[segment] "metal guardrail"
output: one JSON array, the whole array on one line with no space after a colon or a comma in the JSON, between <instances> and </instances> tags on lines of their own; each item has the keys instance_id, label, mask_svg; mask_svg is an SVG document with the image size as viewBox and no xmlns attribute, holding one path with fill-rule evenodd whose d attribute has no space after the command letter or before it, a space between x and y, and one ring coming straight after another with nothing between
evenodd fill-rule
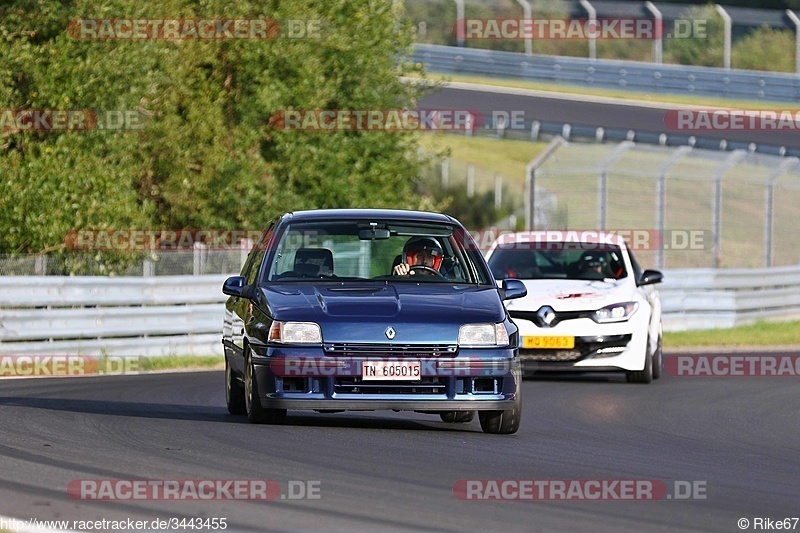
<instances>
[{"instance_id":1,"label":"metal guardrail","mask_svg":"<svg viewBox=\"0 0 800 533\"><path fill-rule=\"evenodd\" d=\"M141 356L222 354L221 335L224 296L221 287L226 275L205 276L125 277L0 277L0 355L44 354L113 355L134 355Z\"/></svg>"},{"instance_id":2,"label":"metal guardrail","mask_svg":"<svg viewBox=\"0 0 800 533\"><path fill-rule=\"evenodd\" d=\"M220 290L225 275L150 278L62 277L28 277L0 278L0 355L46 354L51 355L134 355L141 356L222 354L221 336L224 296ZM766 269L728 270L702 269L664 270L666 282L660 288L663 305L664 330L702 329L747 324L759 319L784 319L800 317L800 266Z\"/></svg>"},{"instance_id":3,"label":"metal guardrail","mask_svg":"<svg viewBox=\"0 0 800 533\"><path fill-rule=\"evenodd\" d=\"M665 330L685 330L692 329L725 328L752 323L760 319L783 319L800 318L800 266L762 269L680 269L665 271L666 281L661 291Z\"/></svg>"},{"instance_id":4,"label":"metal guardrail","mask_svg":"<svg viewBox=\"0 0 800 533\"><path fill-rule=\"evenodd\" d=\"M657 64L618 60L599 60L561 56L527 55L520 53L416 43L412 60L424 64L427 70L445 73L479 75L532 81L574 84L592 87L633 90L654 93L667 93L781 102L800 102L800 77L794 74L775 73L719 68Z\"/></svg>"}]
</instances>

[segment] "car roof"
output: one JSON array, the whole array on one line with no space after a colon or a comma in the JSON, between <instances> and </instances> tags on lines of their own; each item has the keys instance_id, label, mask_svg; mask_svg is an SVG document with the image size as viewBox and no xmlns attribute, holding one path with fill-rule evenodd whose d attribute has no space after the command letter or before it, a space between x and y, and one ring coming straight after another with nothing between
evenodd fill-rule
<instances>
[{"instance_id":1,"label":"car roof","mask_svg":"<svg viewBox=\"0 0 800 533\"><path fill-rule=\"evenodd\" d=\"M408 221L416 221L450 223L455 223L460 225L456 219L445 214L421 211L390 209L320 209L318 210L310 210L296 211L286 214L287 217L291 217L292 221L339 219L372 220L388 219Z\"/></svg>"}]
</instances>

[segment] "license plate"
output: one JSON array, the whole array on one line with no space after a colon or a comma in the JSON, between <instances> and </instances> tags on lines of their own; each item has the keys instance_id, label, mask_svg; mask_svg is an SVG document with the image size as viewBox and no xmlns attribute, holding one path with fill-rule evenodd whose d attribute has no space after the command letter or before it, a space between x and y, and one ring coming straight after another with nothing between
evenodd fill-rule
<instances>
[{"instance_id":1,"label":"license plate","mask_svg":"<svg viewBox=\"0 0 800 533\"><path fill-rule=\"evenodd\" d=\"M421 379L421 363L418 359L414 361L362 361L362 380L406 380L413 381Z\"/></svg>"},{"instance_id":2,"label":"license plate","mask_svg":"<svg viewBox=\"0 0 800 533\"><path fill-rule=\"evenodd\" d=\"M575 347L575 339L571 336L525 336L523 339L523 348L532 349L570 349Z\"/></svg>"}]
</instances>

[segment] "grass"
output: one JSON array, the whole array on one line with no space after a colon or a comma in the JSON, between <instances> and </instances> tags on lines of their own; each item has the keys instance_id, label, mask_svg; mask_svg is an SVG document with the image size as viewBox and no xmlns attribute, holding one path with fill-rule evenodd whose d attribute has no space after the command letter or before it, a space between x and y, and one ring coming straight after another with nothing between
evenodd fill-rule
<instances>
[{"instance_id":1,"label":"grass","mask_svg":"<svg viewBox=\"0 0 800 533\"><path fill-rule=\"evenodd\" d=\"M666 103L741 109L768 110L800 110L800 104L793 102L767 102L759 100L740 100L662 93L651 93L600 88L585 87L578 85L528 81L511 79L464 75L428 73L429 79L437 81L449 81L478 84L553 92L559 93L614 98L653 103Z\"/></svg>"},{"instance_id":2,"label":"grass","mask_svg":"<svg viewBox=\"0 0 800 533\"><path fill-rule=\"evenodd\" d=\"M430 133L421 134L421 146L429 153L437 153L443 150L448 151L450 158L450 183L458 183L466 180L466 168L469 163L475 164L475 180L476 190L494 189L494 174L498 173L504 177L506 183L519 190L524 183L525 166L546 147L547 143L522 140L512 140L447 133Z\"/></svg>"},{"instance_id":3,"label":"grass","mask_svg":"<svg viewBox=\"0 0 800 533\"><path fill-rule=\"evenodd\" d=\"M800 345L800 321L778 322L770 322L760 321L752 325L743 326L727 329L720 329L674 332L663 332L663 345L665 349L684 347L698 347L717 346L726 347L749 346L765 346Z\"/></svg>"}]
</instances>

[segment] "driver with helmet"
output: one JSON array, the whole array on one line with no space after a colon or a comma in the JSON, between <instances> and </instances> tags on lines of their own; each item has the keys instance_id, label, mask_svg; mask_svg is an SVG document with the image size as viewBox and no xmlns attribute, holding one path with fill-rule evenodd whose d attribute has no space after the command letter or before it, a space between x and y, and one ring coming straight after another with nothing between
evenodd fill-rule
<instances>
[{"instance_id":1,"label":"driver with helmet","mask_svg":"<svg viewBox=\"0 0 800 533\"><path fill-rule=\"evenodd\" d=\"M404 247L401 262L393 268L393 274L397 276L402 276L419 274L430 275L440 275L439 270L441 267L444 253L442 247L436 239L429 237L413 237L406 242Z\"/></svg>"}]
</instances>

